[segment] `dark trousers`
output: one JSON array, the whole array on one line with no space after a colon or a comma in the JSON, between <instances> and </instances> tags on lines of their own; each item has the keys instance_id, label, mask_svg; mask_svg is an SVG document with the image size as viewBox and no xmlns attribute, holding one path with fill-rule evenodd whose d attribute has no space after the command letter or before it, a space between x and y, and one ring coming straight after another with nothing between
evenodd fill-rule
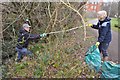
<instances>
[{"instance_id":1,"label":"dark trousers","mask_svg":"<svg viewBox=\"0 0 120 80\"><path fill-rule=\"evenodd\" d=\"M104 57L108 56L108 54L107 50L109 46L109 43L100 43L99 48L100 52L102 52L103 56Z\"/></svg>"},{"instance_id":2,"label":"dark trousers","mask_svg":"<svg viewBox=\"0 0 120 80\"><path fill-rule=\"evenodd\" d=\"M18 59L21 59L22 57L22 55L30 55L31 57L32 54L33 53L26 48L24 48L20 49L16 47L16 50L18 54Z\"/></svg>"}]
</instances>

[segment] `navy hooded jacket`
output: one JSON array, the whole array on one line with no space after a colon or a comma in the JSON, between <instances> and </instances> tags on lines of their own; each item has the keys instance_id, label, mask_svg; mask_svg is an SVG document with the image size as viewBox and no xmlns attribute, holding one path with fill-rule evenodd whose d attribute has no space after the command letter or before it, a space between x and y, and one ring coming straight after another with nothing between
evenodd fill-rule
<instances>
[{"instance_id":1,"label":"navy hooded jacket","mask_svg":"<svg viewBox=\"0 0 120 80\"><path fill-rule=\"evenodd\" d=\"M92 28L97 29L98 29L99 37L98 38L98 42L102 43L101 42L109 43L110 42L112 38L111 31L111 25L110 21L111 19L107 17L102 21L98 20L100 21L96 24L98 25L93 25Z\"/></svg>"},{"instance_id":2,"label":"navy hooded jacket","mask_svg":"<svg viewBox=\"0 0 120 80\"><path fill-rule=\"evenodd\" d=\"M40 35L35 34L37 35L33 34L31 34L23 28L22 27L19 31L18 39L17 43L18 42L17 44L17 48L21 49L22 48L27 48L29 43L29 40L32 40L40 38Z\"/></svg>"}]
</instances>

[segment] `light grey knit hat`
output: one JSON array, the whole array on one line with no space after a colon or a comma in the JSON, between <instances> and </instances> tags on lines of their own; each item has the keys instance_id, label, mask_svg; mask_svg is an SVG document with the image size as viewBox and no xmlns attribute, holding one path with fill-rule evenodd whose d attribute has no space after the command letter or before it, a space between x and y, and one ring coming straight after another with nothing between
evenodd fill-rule
<instances>
[{"instance_id":1,"label":"light grey knit hat","mask_svg":"<svg viewBox=\"0 0 120 80\"><path fill-rule=\"evenodd\" d=\"M24 29L26 27L32 27L27 24L23 24Z\"/></svg>"}]
</instances>

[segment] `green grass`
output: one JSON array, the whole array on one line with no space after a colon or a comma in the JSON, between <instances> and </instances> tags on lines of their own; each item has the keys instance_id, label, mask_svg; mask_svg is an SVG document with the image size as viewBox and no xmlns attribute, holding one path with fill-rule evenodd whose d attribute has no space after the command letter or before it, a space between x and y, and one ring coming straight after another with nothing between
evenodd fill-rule
<instances>
[{"instance_id":1,"label":"green grass","mask_svg":"<svg viewBox=\"0 0 120 80\"><path fill-rule=\"evenodd\" d=\"M120 32L120 29L114 26L117 25L118 25L118 19L116 18L112 18L111 23L112 30L117 31L115 32ZM120 20L120 19L119 18L119 20Z\"/></svg>"}]
</instances>

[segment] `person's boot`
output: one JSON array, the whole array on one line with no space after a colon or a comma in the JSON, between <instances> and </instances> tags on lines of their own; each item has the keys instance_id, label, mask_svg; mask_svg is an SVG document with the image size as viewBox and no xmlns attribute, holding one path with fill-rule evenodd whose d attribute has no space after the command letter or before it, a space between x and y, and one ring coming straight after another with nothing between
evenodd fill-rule
<instances>
[{"instance_id":1,"label":"person's boot","mask_svg":"<svg viewBox=\"0 0 120 80\"><path fill-rule=\"evenodd\" d=\"M104 57L103 56L103 61L108 61L109 57L108 59L108 56Z\"/></svg>"}]
</instances>

